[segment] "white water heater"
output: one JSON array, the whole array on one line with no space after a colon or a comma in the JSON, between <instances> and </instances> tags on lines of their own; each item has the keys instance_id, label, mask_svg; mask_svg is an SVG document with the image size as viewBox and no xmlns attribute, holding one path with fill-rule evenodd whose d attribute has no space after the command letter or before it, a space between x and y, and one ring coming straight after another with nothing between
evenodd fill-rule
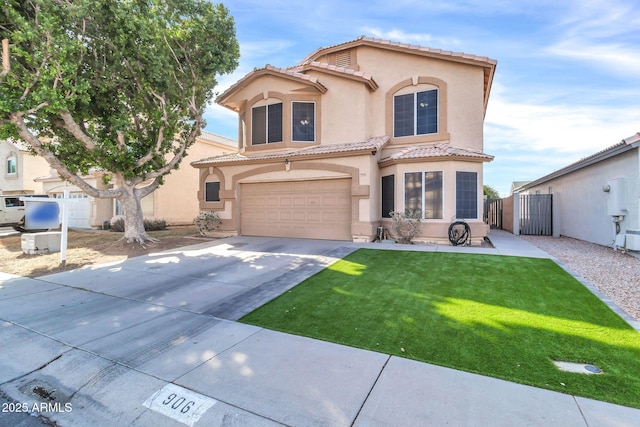
<instances>
[{"instance_id":1,"label":"white water heater","mask_svg":"<svg viewBox=\"0 0 640 427\"><path fill-rule=\"evenodd\" d=\"M625 182L625 178L616 178L607 181L607 185L608 191L606 192L607 196L607 214L611 216L624 216L628 214L628 208L626 199Z\"/></svg>"}]
</instances>

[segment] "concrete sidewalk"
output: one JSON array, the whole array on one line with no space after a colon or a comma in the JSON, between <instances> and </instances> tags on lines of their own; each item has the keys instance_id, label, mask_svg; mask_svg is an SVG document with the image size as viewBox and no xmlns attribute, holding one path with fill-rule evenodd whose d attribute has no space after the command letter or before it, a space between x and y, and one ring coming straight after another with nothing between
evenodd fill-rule
<instances>
[{"instance_id":1,"label":"concrete sidewalk","mask_svg":"<svg viewBox=\"0 0 640 427\"><path fill-rule=\"evenodd\" d=\"M472 248L410 245L358 244L345 242L237 237L128 260L121 263L66 272L35 279L0 276L0 401L7 410L0 414L0 424L33 425L50 420L61 426L114 425L162 426L179 425L224 426L420 426L424 425L481 426L640 426L640 410L623 407L336 344L280 333L233 321L359 247L504 254L526 256L547 256L520 238L492 232L490 237L496 248ZM19 414L24 409L44 419Z\"/></svg>"}]
</instances>

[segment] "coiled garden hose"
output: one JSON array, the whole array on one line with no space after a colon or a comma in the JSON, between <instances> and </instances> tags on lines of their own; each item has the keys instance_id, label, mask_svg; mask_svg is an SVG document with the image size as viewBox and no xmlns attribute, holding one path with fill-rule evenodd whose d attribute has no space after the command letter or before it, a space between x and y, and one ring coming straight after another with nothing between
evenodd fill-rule
<instances>
[{"instance_id":1,"label":"coiled garden hose","mask_svg":"<svg viewBox=\"0 0 640 427\"><path fill-rule=\"evenodd\" d=\"M471 240L471 231L469 226L466 222L462 221L456 221L451 223L448 229L448 234L449 240L453 246L464 245L468 245Z\"/></svg>"}]
</instances>

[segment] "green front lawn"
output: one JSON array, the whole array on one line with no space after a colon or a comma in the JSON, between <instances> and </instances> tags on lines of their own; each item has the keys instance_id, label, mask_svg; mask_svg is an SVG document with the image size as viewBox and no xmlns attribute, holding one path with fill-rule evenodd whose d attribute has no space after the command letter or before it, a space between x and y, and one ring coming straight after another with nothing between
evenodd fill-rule
<instances>
[{"instance_id":1,"label":"green front lawn","mask_svg":"<svg viewBox=\"0 0 640 427\"><path fill-rule=\"evenodd\" d=\"M542 259L449 253L372 250L360 249L243 318L243 322L272 329L380 352L633 407L640 407L640 335L581 284L549 259ZM555 367L553 360L589 363L600 368L604 373L595 375L562 372Z\"/></svg>"}]
</instances>

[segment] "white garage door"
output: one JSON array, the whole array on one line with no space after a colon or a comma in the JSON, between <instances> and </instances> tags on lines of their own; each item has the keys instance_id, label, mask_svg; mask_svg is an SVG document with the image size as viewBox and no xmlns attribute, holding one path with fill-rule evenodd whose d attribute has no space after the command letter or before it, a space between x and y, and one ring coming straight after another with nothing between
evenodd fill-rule
<instances>
[{"instance_id":1,"label":"white garage door","mask_svg":"<svg viewBox=\"0 0 640 427\"><path fill-rule=\"evenodd\" d=\"M241 209L241 234L246 235L342 240L351 240L351 179L332 179L328 180L280 182L242 184Z\"/></svg>"}]
</instances>

